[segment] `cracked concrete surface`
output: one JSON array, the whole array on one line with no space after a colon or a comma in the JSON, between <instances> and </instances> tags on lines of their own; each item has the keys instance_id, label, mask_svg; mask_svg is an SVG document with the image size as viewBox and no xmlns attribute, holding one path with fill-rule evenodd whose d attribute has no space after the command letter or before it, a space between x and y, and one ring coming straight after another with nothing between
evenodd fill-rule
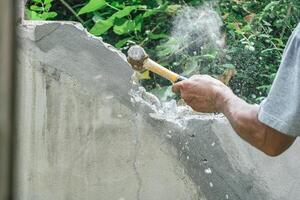
<instances>
[{"instance_id":1,"label":"cracked concrete surface","mask_svg":"<svg viewBox=\"0 0 300 200\"><path fill-rule=\"evenodd\" d=\"M135 147L134 154L133 167L135 174L137 178L138 188L137 187L136 199L139 200L141 199L142 180L140 173L138 170L139 166L138 165L139 163L138 156L140 148L140 136L138 130L135 132L134 145L134 149ZM140 119L141 119L139 115L138 114L135 118L135 123L139 123Z\"/></svg>"},{"instance_id":2,"label":"cracked concrete surface","mask_svg":"<svg viewBox=\"0 0 300 200\"><path fill-rule=\"evenodd\" d=\"M20 112L18 168L17 199L101 199L105 200L138 199L201 199L201 192L193 181L184 171L184 166L177 163L177 152L171 144L161 144L160 135L150 134L158 130L147 123L130 102L130 97L128 93L131 87L130 78L133 72L118 52L114 49L100 40L89 35L81 28L70 23L54 23L28 22L19 27L19 35L21 42L19 63L20 71Z\"/></svg>"},{"instance_id":3,"label":"cracked concrete surface","mask_svg":"<svg viewBox=\"0 0 300 200\"><path fill-rule=\"evenodd\" d=\"M300 145L298 141L285 154L277 158L269 158L242 141L232 130L226 119L212 115L188 114L184 121L185 127L177 126L174 121L151 117L154 111L149 104L142 102L132 102L129 92L132 88L136 89L130 82L132 71L125 60L124 56L109 45L90 35L79 24L63 22L25 22L18 29L20 41L19 74L19 115L17 160L18 164L16 182L17 199L59 199L144 200L202 200L233 199L250 200L254 199L271 200L279 200L300 199L300 181L299 160Z\"/></svg>"}]
</instances>

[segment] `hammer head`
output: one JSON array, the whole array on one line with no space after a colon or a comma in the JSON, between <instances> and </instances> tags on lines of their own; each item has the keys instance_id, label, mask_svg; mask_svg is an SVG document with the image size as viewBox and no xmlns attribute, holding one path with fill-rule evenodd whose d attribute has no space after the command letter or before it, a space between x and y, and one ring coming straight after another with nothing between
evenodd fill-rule
<instances>
[{"instance_id":1,"label":"hammer head","mask_svg":"<svg viewBox=\"0 0 300 200\"><path fill-rule=\"evenodd\" d=\"M128 57L127 59L128 61L131 65L133 69L137 71L141 71L145 70L143 66L144 61L148 58L148 56L144 49L140 46L139 45L135 45L131 47L130 47L128 51Z\"/></svg>"}]
</instances>

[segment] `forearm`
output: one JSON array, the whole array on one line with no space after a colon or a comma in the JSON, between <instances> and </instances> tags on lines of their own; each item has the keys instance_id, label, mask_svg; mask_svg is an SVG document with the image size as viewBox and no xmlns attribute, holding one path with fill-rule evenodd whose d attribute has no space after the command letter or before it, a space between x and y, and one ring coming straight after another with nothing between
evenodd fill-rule
<instances>
[{"instance_id":1,"label":"forearm","mask_svg":"<svg viewBox=\"0 0 300 200\"><path fill-rule=\"evenodd\" d=\"M219 81L207 75L196 75L187 80L174 84L172 90L176 93L180 92L182 97L188 105L192 107L195 111L202 112L222 112L228 119L235 131L245 140L268 155L273 156L278 155L287 149L293 142L295 138L279 132L276 130L262 123L258 119L258 105L251 105L234 95L230 88Z\"/></svg>"},{"instance_id":2,"label":"forearm","mask_svg":"<svg viewBox=\"0 0 300 200\"><path fill-rule=\"evenodd\" d=\"M220 103L220 110L228 119L234 129L238 134L242 138L255 147L259 149L268 155L273 156L277 156L283 152L294 142L295 138L281 133L270 127L262 123L258 119L258 109L259 109L257 105L251 105L246 102L235 95L229 90L226 89L222 91L222 97Z\"/></svg>"},{"instance_id":3,"label":"forearm","mask_svg":"<svg viewBox=\"0 0 300 200\"><path fill-rule=\"evenodd\" d=\"M266 140L266 130L264 125L259 121L257 116L258 110L258 105L251 105L247 103L243 100L239 98L231 92L227 91L225 94L224 100L221 107L221 111L227 118L234 129L239 135L242 138L248 142L252 145L261 150L264 151L264 148Z\"/></svg>"}]
</instances>

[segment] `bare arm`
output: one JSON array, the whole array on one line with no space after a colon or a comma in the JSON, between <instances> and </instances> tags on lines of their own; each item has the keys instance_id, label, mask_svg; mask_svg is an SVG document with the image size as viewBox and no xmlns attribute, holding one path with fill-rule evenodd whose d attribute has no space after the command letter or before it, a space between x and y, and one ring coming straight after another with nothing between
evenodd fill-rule
<instances>
[{"instance_id":1,"label":"bare arm","mask_svg":"<svg viewBox=\"0 0 300 200\"><path fill-rule=\"evenodd\" d=\"M219 81L209 76L199 75L191 78L191 79L177 83L173 87L173 92L180 92L182 97L186 102L189 105L195 110L201 112L222 112L228 119L234 129L239 135L242 138L258 149L270 156L277 156L286 150L294 142L295 138L281 133L272 128L269 127L258 120L258 106L249 104L239 98L226 86Z\"/></svg>"},{"instance_id":2,"label":"bare arm","mask_svg":"<svg viewBox=\"0 0 300 200\"><path fill-rule=\"evenodd\" d=\"M274 129L269 127L258 120L258 105L251 105L236 96L231 92L223 92L224 97L222 98L226 99L222 105L221 110L228 119L235 131L245 140L268 155L271 156L276 156L280 154L290 147L290 145L294 142L295 138L279 132Z\"/></svg>"}]
</instances>

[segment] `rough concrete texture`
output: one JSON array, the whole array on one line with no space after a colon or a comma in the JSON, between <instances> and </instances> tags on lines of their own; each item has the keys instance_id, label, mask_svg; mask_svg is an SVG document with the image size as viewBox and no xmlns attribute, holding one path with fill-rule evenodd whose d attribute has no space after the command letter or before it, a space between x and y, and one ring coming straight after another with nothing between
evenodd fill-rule
<instances>
[{"instance_id":1,"label":"rough concrete texture","mask_svg":"<svg viewBox=\"0 0 300 200\"><path fill-rule=\"evenodd\" d=\"M270 158L259 152L244 142L235 134L226 120L220 116L195 114L182 107L184 113L178 108L171 107L166 109L159 102L146 100L147 94L131 84L129 79L133 73L122 55L99 39L91 36L77 24L53 22L25 22L19 28L20 45L19 72L19 110L18 163L16 187L17 199L57 199L146 200L186 200L205 199L209 200L230 199L253 200L251 199L276 200L300 199L300 163L299 159L300 145L297 141L286 153L276 158ZM165 113L174 108L174 113Z\"/></svg>"}]
</instances>

